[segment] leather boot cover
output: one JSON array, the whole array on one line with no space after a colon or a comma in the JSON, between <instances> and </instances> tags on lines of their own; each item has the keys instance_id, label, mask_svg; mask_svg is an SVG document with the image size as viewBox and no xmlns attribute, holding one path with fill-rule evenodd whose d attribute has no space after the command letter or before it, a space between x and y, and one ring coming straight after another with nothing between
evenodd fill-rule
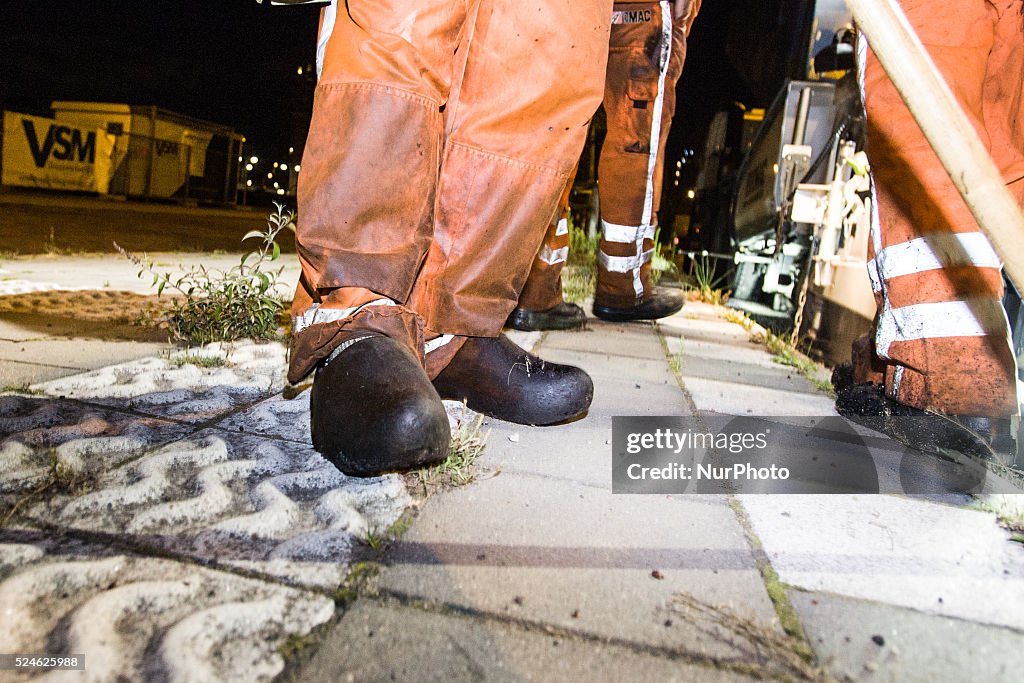
<instances>
[{"instance_id":1,"label":"leather boot cover","mask_svg":"<svg viewBox=\"0 0 1024 683\"><path fill-rule=\"evenodd\" d=\"M467 340L460 351L433 382L442 398L466 401L469 408L498 419L521 424L538 425L556 424L583 415L589 408L593 395L593 382L584 371L576 367L546 362L520 348L504 336L494 338L472 337Z\"/></svg>"},{"instance_id":2,"label":"leather boot cover","mask_svg":"<svg viewBox=\"0 0 1024 683\"><path fill-rule=\"evenodd\" d=\"M314 448L346 475L371 476L386 472L425 466L447 458L450 441L450 427L443 404L416 357L400 343L383 336L373 336L353 344L317 371L310 398L311 432Z\"/></svg>"}]
</instances>

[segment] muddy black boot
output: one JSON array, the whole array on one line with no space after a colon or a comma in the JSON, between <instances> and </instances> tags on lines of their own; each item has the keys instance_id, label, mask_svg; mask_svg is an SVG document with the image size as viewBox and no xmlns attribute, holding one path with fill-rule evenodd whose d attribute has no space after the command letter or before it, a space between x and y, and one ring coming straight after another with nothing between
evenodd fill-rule
<instances>
[{"instance_id":1,"label":"muddy black boot","mask_svg":"<svg viewBox=\"0 0 1024 683\"><path fill-rule=\"evenodd\" d=\"M518 307L514 310L506 322L506 326L517 330L526 331L565 330L581 328L586 324L586 314L579 305L562 302L552 308L544 310L531 310Z\"/></svg>"},{"instance_id":2,"label":"muddy black boot","mask_svg":"<svg viewBox=\"0 0 1024 683\"><path fill-rule=\"evenodd\" d=\"M387 472L420 467L441 461L447 456L450 442L450 427L443 403L415 356L405 347L388 337L373 335L356 342L317 370L310 397L311 432L314 448L346 475L371 476Z\"/></svg>"},{"instance_id":3,"label":"muddy black boot","mask_svg":"<svg viewBox=\"0 0 1024 683\"><path fill-rule=\"evenodd\" d=\"M504 336L494 338L470 337L449 364L433 382L441 398L466 401L469 408L495 418L520 424L537 425L557 424L584 415L589 408L593 395L593 383L585 371L572 366L550 363L528 353Z\"/></svg>"},{"instance_id":4,"label":"muddy black boot","mask_svg":"<svg viewBox=\"0 0 1024 683\"><path fill-rule=\"evenodd\" d=\"M612 322L624 322L660 319L674 314L683 308L685 301L685 295L680 291L675 291L664 288L657 288L650 299L634 306L628 307L618 307L602 305L596 298L593 308L594 315L600 319Z\"/></svg>"}]
</instances>

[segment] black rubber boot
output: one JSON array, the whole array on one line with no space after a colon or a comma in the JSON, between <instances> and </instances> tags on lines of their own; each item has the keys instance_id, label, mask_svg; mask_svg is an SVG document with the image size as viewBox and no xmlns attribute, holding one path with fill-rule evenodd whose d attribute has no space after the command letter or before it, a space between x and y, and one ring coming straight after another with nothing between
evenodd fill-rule
<instances>
[{"instance_id":1,"label":"black rubber boot","mask_svg":"<svg viewBox=\"0 0 1024 683\"><path fill-rule=\"evenodd\" d=\"M869 383L855 385L847 368L841 365L833 373L832 381L836 394L835 408L839 414L858 423L885 434L912 449L948 458L956 454L967 455L1012 466L1016 456L1016 443L1010 432L1010 420L1002 418L944 415L902 404L885 395L884 386Z\"/></svg>"},{"instance_id":2,"label":"black rubber boot","mask_svg":"<svg viewBox=\"0 0 1024 683\"><path fill-rule=\"evenodd\" d=\"M509 317L506 326L517 330L526 331L565 330L581 328L586 324L586 314L579 305L562 302L552 308L538 311L525 309L517 307Z\"/></svg>"},{"instance_id":3,"label":"black rubber boot","mask_svg":"<svg viewBox=\"0 0 1024 683\"><path fill-rule=\"evenodd\" d=\"M355 343L317 371L310 397L311 432L314 448L346 475L371 476L392 471L421 467L442 461L449 453L450 427L443 403L414 355L402 345L387 337L376 335Z\"/></svg>"},{"instance_id":4,"label":"black rubber boot","mask_svg":"<svg viewBox=\"0 0 1024 683\"><path fill-rule=\"evenodd\" d=\"M584 371L572 366L550 363L528 353L504 336L494 338L470 337L455 357L433 382L442 398L466 401L469 408L504 421L532 425L548 425L560 423L584 415L589 408L593 395L593 382Z\"/></svg>"},{"instance_id":5,"label":"black rubber boot","mask_svg":"<svg viewBox=\"0 0 1024 683\"><path fill-rule=\"evenodd\" d=\"M632 307L624 308L605 306L595 301L593 308L594 315L600 319L612 322L625 322L647 320L654 320L670 316L682 309L685 303L685 297L682 292L659 288L655 292L651 299Z\"/></svg>"}]
</instances>

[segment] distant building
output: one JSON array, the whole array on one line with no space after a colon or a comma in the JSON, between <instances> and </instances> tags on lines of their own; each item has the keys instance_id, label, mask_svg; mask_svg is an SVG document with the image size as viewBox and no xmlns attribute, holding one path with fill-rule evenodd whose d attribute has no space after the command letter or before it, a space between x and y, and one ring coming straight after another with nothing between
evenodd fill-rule
<instances>
[{"instance_id":1,"label":"distant building","mask_svg":"<svg viewBox=\"0 0 1024 683\"><path fill-rule=\"evenodd\" d=\"M56 101L52 103L53 119L12 112L4 112L0 183L9 186L92 192L149 199L171 199L215 203L234 203L244 138L230 128L154 107L107 103Z\"/></svg>"}]
</instances>

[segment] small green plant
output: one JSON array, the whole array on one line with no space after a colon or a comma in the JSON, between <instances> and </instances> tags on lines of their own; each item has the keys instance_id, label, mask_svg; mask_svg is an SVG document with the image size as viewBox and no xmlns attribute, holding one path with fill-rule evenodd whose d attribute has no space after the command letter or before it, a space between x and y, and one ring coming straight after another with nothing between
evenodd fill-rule
<instances>
[{"instance_id":1,"label":"small green plant","mask_svg":"<svg viewBox=\"0 0 1024 683\"><path fill-rule=\"evenodd\" d=\"M259 238L260 244L257 249L242 256L239 264L226 271L196 267L175 278L168 272L158 272L154 263L144 256L140 257L114 243L116 249L140 268L138 275L149 274L159 296L169 288L179 295L168 312L166 320L175 337L191 345L201 345L212 342L237 340L241 338L270 339L275 337L284 304L276 290L283 267L272 269L269 265L278 260L281 252L277 239L280 232L286 229L294 230L294 212L286 212L283 205L275 204L276 211L269 216L265 230L253 230L243 236L242 241Z\"/></svg>"},{"instance_id":2,"label":"small green plant","mask_svg":"<svg viewBox=\"0 0 1024 683\"><path fill-rule=\"evenodd\" d=\"M679 274L678 268L673 260L665 253L672 254L672 246L664 247L660 246L660 235L661 229L659 226L656 230L654 240L654 252L652 256L651 267L651 281L653 285L657 285L663 276L670 276L678 278Z\"/></svg>"},{"instance_id":3,"label":"small green plant","mask_svg":"<svg viewBox=\"0 0 1024 683\"><path fill-rule=\"evenodd\" d=\"M444 461L434 466L420 470L417 473L421 484L429 496L431 489L459 487L470 483L476 479L476 461L484 451L489 432L481 433L484 415L478 415L474 418L467 419L465 406L457 422L452 434L449 454Z\"/></svg>"},{"instance_id":4,"label":"small green plant","mask_svg":"<svg viewBox=\"0 0 1024 683\"><path fill-rule=\"evenodd\" d=\"M721 286L728 276L727 272L717 276L712 257L705 251L698 254L690 254L691 270L691 281L688 285L694 295L690 298L695 298L700 301L715 305L724 305L728 300L730 292L723 290Z\"/></svg>"},{"instance_id":5,"label":"small green plant","mask_svg":"<svg viewBox=\"0 0 1024 683\"><path fill-rule=\"evenodd\" d=\"M181 367L185 365L192 365L203 368L212 368L225 367L229 365L228 360L224 357L216 355L208 355L189 353L170 356L168 361L177 367Z\"/></svg>"},{"instance_id":6,"label":"small green plant","mask_svg":"<svg viewBox=\"0 0 1024 683\"><path fill-rule=\"evenodd\" d=\"M48 256L61 255L62 251L57 245L55 238L55 227L50 225L48 238L44 241L44 251Z\"/></svg>"},{"instance_id":7,"label":"small green plant","mask_svg":"<svg viewBox=\"0 0 1024 683\"><path fill-rule=\"evenodd\" d=\"M580 303L594 294L596 286L596 265L599 240L598 236L590 237L584 229L574 226L571 214L568 218L570 243L566 265L563 267L561 275L564 300L570 303Z\"/></svg>"}]
</instances>

